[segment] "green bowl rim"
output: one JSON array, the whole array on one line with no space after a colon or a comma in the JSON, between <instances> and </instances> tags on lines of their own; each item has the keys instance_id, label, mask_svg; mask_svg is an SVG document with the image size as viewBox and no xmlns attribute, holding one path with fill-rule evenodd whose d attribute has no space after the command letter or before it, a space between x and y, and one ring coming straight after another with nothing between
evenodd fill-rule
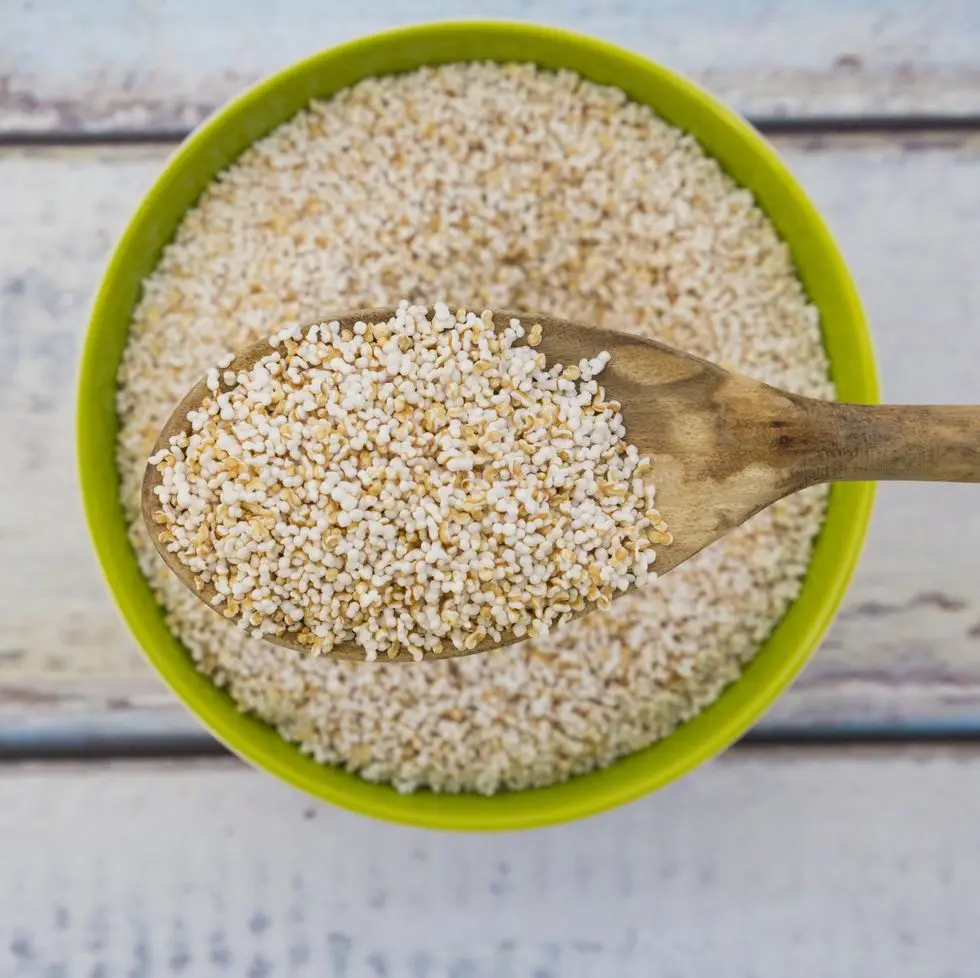
<instances>
[{"instance_id":1,"label":"green bowl rim","mask_svg":"<svg viewBox=\"0 0 980 978\"><path fill-rule=\"evenodd\" d=\"M437 795L443 803L420 815L403 807L403 797L388 786L371 797L370 803L345 791L339 778L335 784L317 779L250 738L238 712L205 703L169 664L168 655L157 648L127 592L126 575L113 562L98 522L104 505L113 505L123 519L119 498L110 503L100 499L100 486L86 463L90 453L88 430L97 392L91 389L93 366L100 356L97 323L107 315L110 296L124 272L130 246L168 188L172 171L256 100L272 93L285 82L339 56L355 54L380 41L411 43L417 37L453 36L460 31L491 31L525 39L550 39L581 46L655 77L660 84L675 89L713 116L780 180L790 188L823 255L838 278L854 329L849 341L870 402L878 400L878 381L870 336L854 283L826 224L774 149L747 121L696 84L660 64L605 41L558 28L499 20L453 20L402 27L363 36L312 54L255 83L212 114L172 154L133 214L112 252L92 306L79 366L76 432L77 461L85 516L96 554L114 600L147 659L178 698L208 730L238 756L315 797L359 813L394 822L428 828L471 831L510 830L544 826L577 819L628 803L665 785L710 759L744 733L784 690L809 659L834 616L856 566L871 516L875 485L868 483L849 485L848 507L852 520L837 556L841 567L823 597L819 615L812 616L795 644L795 649L769 677L764 689L722 723L715 723L695 745L644 773L605 787L599 795L578 792L535 808L520 806L511 813L504 807L454 811L454 795ZM721 702L741 680L736 680L716 702ZM528 797L549 788L513 793ZM683 727L660 743L666 743L683 731Z\"/></svg>"}]
</instances>

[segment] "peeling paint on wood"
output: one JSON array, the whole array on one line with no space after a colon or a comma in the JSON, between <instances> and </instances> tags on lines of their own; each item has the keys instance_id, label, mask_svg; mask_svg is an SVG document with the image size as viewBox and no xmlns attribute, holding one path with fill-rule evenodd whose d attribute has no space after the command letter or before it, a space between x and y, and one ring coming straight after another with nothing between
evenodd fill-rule
<instances>
[{"instance_id":1,"label":"peeling paint on wood","mask_svg":"<svg viewBox=\"0 0 980 978\"><path fill-rule=\"evenodd\" d=\"M533 832L475 836L428 832L377 823L317 804L234 762L0 767L0 862L0 974L28 978L56 975L222 978L363 978L581 978L724 975L728 978L867 978L974 978L980 942L975 925L976 852L980 850L980 752L977 748L826 751L810 748L734 752L654 796L582 823Z\"/></svg>"},{"instance_id":2,"label":"peeling paint on wood","mask_svg":"<svg viewBox=\"0 0 980 978\"><path fill-rule=\"evenodd\" d=\"M480 17L551 23L616 42L673 66L710 88L743 112L757 118L932 115L967 116L980 114L980 8L963 0L826 0L821 4L718 0L697 4L676 0L590 0L570 5L558 0L499 0L489 9L461 0L391 0L355 5L299 0L282 9L267 0L141 2L102 0L97 5L50 0L44 3L21 3L6 11L0 42L0 133L44 133L185 131L250 83L303 56L348 39L387 28L426 21Z\"/></svg>"},{"instance_id":3,"label":"peeling paint on wood","mask_svg":"<svg viewBox=\"0 0 980 978\"><path fill-rule=\"evenodd\" d=\"M141 730L140 711L161 709L172 700L143 664L104 591L82 524L73 464L73 378L90 295L112 241L169 152L165 147L0 152L0 352L10 378L0 392L0 433L7 448L9 477L0 484L0 570L5 587L0 602L0 711L7 734L16 729L15 716L30 714L32 724L62 729L65 717L131 713L134 732ZM980 241L974 233L980 213L980 137L960 134L955 142L910 155L901 146L905 136L799 138L781 137L775 142L831 222L858 278L873 326L887 396L894 401L976 401L975 363L980 359L980 333L972 327L980 300ZM910 730L930 725L980 730L980 601L974 588L980 540L972 486L896 485L883 487L866 555L840 619L804 676L765 719L772 729L823 729L857 724ZM37 581L56 582L58 614L52 614L47 593L37 589ZM192 728L182 710L173 709L175 729L183 736Z\"/></svg>"}]
</instances>

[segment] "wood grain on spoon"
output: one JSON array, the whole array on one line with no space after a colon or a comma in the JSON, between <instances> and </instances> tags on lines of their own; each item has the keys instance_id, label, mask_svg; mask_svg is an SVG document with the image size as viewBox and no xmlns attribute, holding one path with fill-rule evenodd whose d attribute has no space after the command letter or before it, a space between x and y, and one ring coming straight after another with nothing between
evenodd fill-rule
<instances>
[{"instance_id":1,"label":"wood grain on spoon","mask_svg":"<svg viewBox=\"0 0 980 978\"><path fill-rule=\"evenodd\" d=\"M550 363L573 365L606 349L612 358L598 379L608 398L620 402L629 441L652 460L658 507L670 527L674 542L658 549L654 568L660 575L670 571L780 498L815 484L838 481L893 480L980 482L980 407L868 406L818 401L781 391L654 341L545 316L514 312L495 312L494 326L501 330L515 316L526 326L540 322L544 331L539 349ZM192 572L159 539L153 516L160 510L155 490L162 480L155 466L147 464L142 487L142 512L152 540L171 571L205 603L215 596L212 586L196 587ZM185 416L211 394L203 377L181 401L163 428L151 454L168 445L172 436L190 428ZM393 316L394 308L355 311L325 319L351 328L358 321L382 322ZM274 348L265 340L241 352L226 370L247 370ZM331 658L363 660L363 651L354 643L333 647ZM309 651L288 633L266 640L300 651ZM480 652L521 640L509 634L500 643L488 639L471 651ZM471 653L456 649L440 658ZM411 658L403 651L396 661Z\"/></svg>"}]
</instances>

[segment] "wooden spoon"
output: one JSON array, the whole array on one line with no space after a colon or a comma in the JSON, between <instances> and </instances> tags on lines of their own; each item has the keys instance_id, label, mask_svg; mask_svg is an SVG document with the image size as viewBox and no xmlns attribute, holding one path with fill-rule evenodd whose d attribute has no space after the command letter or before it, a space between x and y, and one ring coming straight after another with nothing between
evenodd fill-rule
<instances>
[{"instance_id":1,"label":"wooden spoon","mask_svg":"<svg viewBox=\"0 0 980 978\"><path fill-rule=\"evenodd\" d=\"M526 327L539 322L544 331L539 349L550 363L575 364L606 349L612 358L598 379L609 398L621 403L629 441L652 460L657 503L674 539L670 545L658 547L654 570L667 573L780 498L815 484L839 481L895 480L980 482L980 406L870 406L818 401L777 389L654 341L550 317L498 311L493 320L499 331L516 316ZM142 511L149 533L165 563L187 587L207 603L215 593L209 585L197 591L192 574L158 538L159 526L152 521L159 508L154 489L162 482L155 466L147 464L142 487ZM180 402L160 433L152 454L167 446L172 436L189 427L185 416L211 394L203 377ZM324 319L350 327L359 320L377 323L391 318L394 308L356 311ZM274 349L264 340L241 352L226 370L247 370ZM331 658L363 660L363 650L353 644L333 648ZM520 641L509 634L500 642L487 640L472 651L479 652ZM289 633L268 641L305 652ZM439 658L471 653L456 650Z\"/></svg>"}]
</instances>

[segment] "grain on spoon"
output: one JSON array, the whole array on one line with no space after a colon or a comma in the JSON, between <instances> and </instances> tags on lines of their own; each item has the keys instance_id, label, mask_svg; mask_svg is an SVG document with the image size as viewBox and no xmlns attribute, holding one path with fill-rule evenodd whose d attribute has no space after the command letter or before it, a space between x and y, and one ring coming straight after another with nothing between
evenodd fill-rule
<instances>
[{"instance_id":1,"label":"grain on spoon","mask_svg":"<svg viewBox=\"0 0 980 978\"><path fill-rule=\"evenodd\" d=\"M540 351L541 325L534 322L523 346L524 328L516 318L499 332L489 311L481 316L437 305L433 314L403 302L391 316L283 330L247 371L228 363L208 372L205 399L191 411L176 411L177 431L165 432L148 469L154 501L152 532L166 560L213 608L258 636L317 654L374 659L463 654L540 633L651 579L657 545L670 541L667 528L655 507L648 460L628 443L618 403L609 403L596 379L609 357L596 351L576 364L548 366Z\"/></svg>"}]
</instances>

